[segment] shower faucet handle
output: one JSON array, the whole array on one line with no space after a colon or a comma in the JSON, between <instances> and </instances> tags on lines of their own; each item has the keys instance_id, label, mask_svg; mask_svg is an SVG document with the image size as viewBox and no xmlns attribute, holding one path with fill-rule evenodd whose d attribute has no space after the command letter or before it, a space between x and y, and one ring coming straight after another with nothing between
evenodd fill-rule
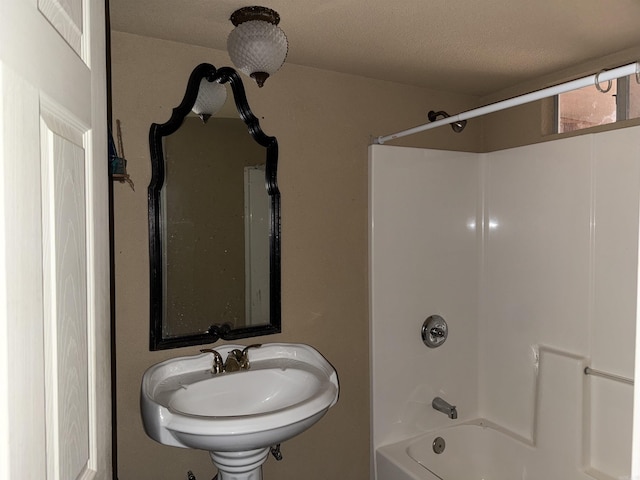
<instances>
[{"instance_id":1,"label":"shower faucet handle","mask_svg":"<svg viewBox=\"0 0 640 480\"><path fill-rule=\"evenodd\" d=\"M446 334L445 330L443 328L439 327L433 327L432 329L431 327L430 333L432 336L440 338L444 337Z\"/></svg>"},{"instance_id":2,"label":"shower faucet handle","mask_svg":"<svg viewBox=\"0 0 640 480\"><path fill-rule=\"evenodd\" d=\"M444 318L439 315L430 315L424 322L421 329L421 334L422 340L427 347L434 348L440 346L446 341L448 334L448 326Z\"/></svg>"}]
</instances>

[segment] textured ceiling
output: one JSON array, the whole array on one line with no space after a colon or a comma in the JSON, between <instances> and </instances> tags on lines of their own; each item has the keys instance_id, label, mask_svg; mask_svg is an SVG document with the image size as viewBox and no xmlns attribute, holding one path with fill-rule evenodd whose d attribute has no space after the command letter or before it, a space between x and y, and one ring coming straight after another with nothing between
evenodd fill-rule
<instances>
[{"instance_id":1,"label":"textured ceiling","mask_svg":"<svg viewBox=\"0 0 640 480\"><path fill-rule=\"evenodd\" d=\"M225 50L227 36L233 27L228 19L233 11L243 6L260 5L277 10L281 17L280 26L287 35L290 45L286 62L453 92L482 96L584 62L640 45L640 0L282 0L249 1L245 0L111 0L111 26L115 30Z\"/></svg>"}]
</instances>

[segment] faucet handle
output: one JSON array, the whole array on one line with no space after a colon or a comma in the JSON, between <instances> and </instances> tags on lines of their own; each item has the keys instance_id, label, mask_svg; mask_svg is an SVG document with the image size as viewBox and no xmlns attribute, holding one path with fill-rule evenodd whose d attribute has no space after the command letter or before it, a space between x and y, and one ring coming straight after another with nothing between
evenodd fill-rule
<instances>
[{"instance_id":1,"label":"faucet handle","mask_svg":"<svg viewBox=\"0 0 640 480\"><path fill-rule=\"evenodd\" d=\"M224 371L224 366L221 354L213 349L200 349L200 353L212 353L214 357L213 364L212 363L211 373L216 374L220 373Z\"/></svg>"},{"instance_id":2,"label":"faucet handle","mask_svg":"<svg viewBox=\"0 0 640 480\"><path fill-rule=\"evenodd\" d=\"M221 355L216 350L208 348L204 348L206 349L200 349L200 352L203 353L212 353L215 355L213 356Z\"/></svg>"},{"instance_id":3,"label":"faucet handle","mask_svg":"<svg viewBox=\"0 0 640 480\"><path fill-rule=\"evenodd\" d=\"M253 344L244 348L241 353L241 357L240 361L241 365L241 368L244 369L248 370L250 368L250 364L248 354L248 350L252 348L259 348L263 345L261 344Z\"/></svg>"},{"instance_id":4,"label":"faucet handle","mask_svg":"<svg viewBox=\"0 0 640 480\"><path fill-rule=\"evenodd\" d=\"M242 350L242 355L246 357L247 355L248 350L252 348L259 348L263 345L261 344L253 344L246 347Z\"/></svg>"}]
</instances>

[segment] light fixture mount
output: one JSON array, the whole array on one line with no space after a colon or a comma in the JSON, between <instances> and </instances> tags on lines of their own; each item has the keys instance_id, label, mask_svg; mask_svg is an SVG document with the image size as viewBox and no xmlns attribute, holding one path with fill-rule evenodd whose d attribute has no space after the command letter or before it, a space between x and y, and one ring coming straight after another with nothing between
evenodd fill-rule
<instances>
[{"instance_id":1,"label":"light fixture mount","mask_svg":"<svg viewBox=\"0 0 640 480\"><path fill-rule=\"evenodd\" d=\"M280 21L280 15L275 11L266 7L256 6L252 6L248 7L244 7L237 10L231 15L230 20L235 27L245 22L255 20L268 22L274 25L278 25Z\"/></svg>"}]
</instances>

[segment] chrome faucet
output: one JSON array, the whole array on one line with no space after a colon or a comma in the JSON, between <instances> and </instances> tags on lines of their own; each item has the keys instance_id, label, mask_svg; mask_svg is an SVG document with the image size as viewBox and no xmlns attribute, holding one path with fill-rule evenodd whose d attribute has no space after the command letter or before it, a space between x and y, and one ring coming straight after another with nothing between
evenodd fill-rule
<instances>
[{"instance_id":1,"label":"chrome faucet","mask_svg":"<svg viewBox=\"0 0 640 480\"><path fill-rule=\"evenodd\" d=\"M445 413L449 418L453 419L457 419L457 411L456 406L453 406L440 397L435 397L432 402L432 407L436 410Z\"/></svg>"},{"instance_id":2,"label":"chrome faucet","mask_svg":"<svg viewBox=\"0 0 640 480\"><path fill-rule=\"evenodd\" d=\"M250 368L250 364L248 356L248 350L252 348L257 348L261 347L261 344L253 344L246 347L242 350L236 349L231 350L228 354L226 361L223 363L220 353L212 349L201 349L201 353L212 353L214 357L211 372L213 374L217 374L225 372L232 372L242 370L247 370Z\"/></svg>"}]
</instances>

